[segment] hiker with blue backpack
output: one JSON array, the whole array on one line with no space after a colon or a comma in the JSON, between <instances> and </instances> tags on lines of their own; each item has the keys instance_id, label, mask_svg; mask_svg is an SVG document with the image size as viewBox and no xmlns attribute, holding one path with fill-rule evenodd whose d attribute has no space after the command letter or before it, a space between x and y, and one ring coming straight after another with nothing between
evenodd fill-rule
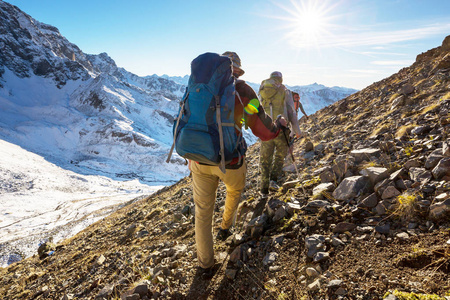
<instances>
[{"instance_id":1,"label":"hiker with blue backpack","mask_svg":"<svg viewBox=\"0 0 450 300\"><path fill-rule=\"evenodd\" d=\"M271 117L282 115L290 124L297 138L304 136L299 127L298 119L291 93L282 83L282 76L281 72L275 71L270 74L270 78L262 81L259 91L261 103L265 110L269 112ZM269 141L261 141L260 156L260 192L263 197L267 197L269 193L269 188L271 184L275 189L282 174L282 170L285 158L290 147L289 142L290 129L286 128L278 137Z\"/></svg>"},{"instance_id":2,"label":"hiker with blue backpack","mask_svg":"<svg viewBox=\"0 0 450 300\"><path fill-rule=\"evenodd\" d=\"M231 235L230 228L234 220L235 216L245 184L247 165L245 159L247 146L242 134L243 126L251 129L253 133L262 140L269 140L278 136L283 126L287 125L285 119L280 119L275 122L268 116L260 105L257 95L250 86L238 78L244 74L239 56L234 52L227 51L221 55L210 53L202 54L191 62L191 73L187 89L181 105L179 114L174 125L174 146L179 155L189 160L193 184L193 194L195 205L195 233L199 270L204 278L211 278L216 270L214 256L212 226L212 221L219 179L223 181L226 187L226 199L221 224L216 239L224 240Z\"/></svg>"}]
</instances>

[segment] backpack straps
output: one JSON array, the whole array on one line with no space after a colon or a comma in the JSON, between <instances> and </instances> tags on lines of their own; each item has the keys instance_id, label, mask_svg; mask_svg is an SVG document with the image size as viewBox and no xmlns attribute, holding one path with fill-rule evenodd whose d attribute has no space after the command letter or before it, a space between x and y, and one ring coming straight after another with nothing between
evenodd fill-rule
<instances>
[{"instance_id":1,"label":"backpack straps","mask_svg":"<svg viewBox=\"0 0 450 300\"><path fill-rule=\"evenodd\" d=\"M175 146L175 143L177 135L177 129L182 115L184 110L185 103L189 95L189 93L190 92L186 91L186 95L183 100L182 103L180 103L181 106L179 114L177 118L176 126L175 126L173 142L171 148L169 152L168 159L167 157L166 163L169 163Z\"/></svg>"},{"instance_id":2,"label":"backpack straps","mask_svg":"<svg viewBox=\"0 0 450 300\"><path fill-rule=\"evenodd\" d=\"M216 103L216 118L218 125L219 135L220 145L220 149L221 161L219 167L221 171L225 174L226 173L225 164L225 154L224 150L223 133L221 118L220 107L220 96L214 95L214 96Z\"/></svg>"},{"instance_id":3,"label":"backpack straps","mask_svg":"<svg viewBox=\"0 0 450 300\"><path fill-rule=\"evenodd\" d=\"M239 131L238 141L236 144L235 151L238 151L239 155L238 164L241 164L242 156L238 149L239 146L242 142L243 144L243 133L242 128L238 128L240 127L236 124L234 124L235 128ZM243 108L243 112L245 125L246 129L249 128L246 126L248 126L246 122L247 122L246 118L245 117L245 112L244 107L245 107L239 94L236 89L236 91L235 92Z\"/></svg>"}]
</instances>

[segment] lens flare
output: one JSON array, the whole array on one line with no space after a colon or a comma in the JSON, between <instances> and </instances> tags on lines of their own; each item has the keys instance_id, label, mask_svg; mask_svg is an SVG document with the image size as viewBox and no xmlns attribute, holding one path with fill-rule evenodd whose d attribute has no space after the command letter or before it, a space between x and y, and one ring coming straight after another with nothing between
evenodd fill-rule
<instances>
[{"instance_id":1,"label":"lens flare","mask_svg":"<svg viewBox=\"0 0 450 300\"><path fill-rule=\"evenodd\" d=\"M258 99L252 99L244 108L245 112L250 115L252 115L256 113L258 113L259 109L258 109L260 104Z\"/></svg>"}]
</instances>

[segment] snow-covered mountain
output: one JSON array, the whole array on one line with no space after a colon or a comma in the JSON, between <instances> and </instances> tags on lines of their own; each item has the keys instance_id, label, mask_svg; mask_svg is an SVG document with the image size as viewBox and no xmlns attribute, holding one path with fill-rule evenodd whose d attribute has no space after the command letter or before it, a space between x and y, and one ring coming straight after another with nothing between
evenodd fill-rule
<instances>
[{"instance_id":1,"label":"snow-covered mountain","mask_svg":"<svg viewBox=\"0 0 450 300\"><path fill-rule=\"evenodd\" d=\"M172 141L171 129L178 105L185 88L171 80L151 76L143 78L117 67L114 61L105 53L94 55L86 54L60 34L57 28L38 22L12 5L1 1L0 6L0 115L0 138L43 156L51 162L70 170L85 174L100 174L114 178L139 178L142 182L155 185L173 182L187 174L186 168L175 155L174 164L166 164L164 160Z\"/></svg>"},{"instance_id":2,"label":"snow-covered mountain","mask_svg":"<svg viewBox=\"0 0 450 300\"><path fill-rule=\"evenodd\" d=\"M333 87L329 87L316 83L312 83L314 84L299 86L300 85L293 86L285 85L290 90L299 93L302 105L306 113L309 115L321 109L358 91L355 89L335 86ZM182 85L187 85L189 77L187 75L183 77L163 75L163 78L174 81ZM257 92L260 87L260 83L246 82ZM157 77L157 75L153 75L151 76ZM300 113L299 117L303 116Z\"/></svg>"},{"instance_id":3,"label":"snow-covered mountain","mask_svg":"<svg viewBox=\"0 0 450 300\"><path fill-rule=\"evenodd\" d=\"M285 85L290 90L299 93L300 97L300 101L306 113L309 115L329 105L354 93L358 91L350 88L340 87L327 87L321 84L313 83L314 84L299 86L293 86ZM255 91L259 91L260 84L254 83L248 83ZM303 115L299 112L299 118Z\"/></svg>"},{"instance_id":4,"label":"snow-covered mountain","mask_svg":"<svg viewBox=\"0 0 450 300\"><path fill-rule=\"evenodd\" d=\"M28 256L35 254L39 244L51 238L56 242L71 237L80 230L122 207L128 203L152 193L163 186L150 186L139 183L138 180L116 181L106 177L90 175L83 175L63 169L47 161L43 158L16 145L0 140L0 268Z\"/></svg>"}]
</instances>

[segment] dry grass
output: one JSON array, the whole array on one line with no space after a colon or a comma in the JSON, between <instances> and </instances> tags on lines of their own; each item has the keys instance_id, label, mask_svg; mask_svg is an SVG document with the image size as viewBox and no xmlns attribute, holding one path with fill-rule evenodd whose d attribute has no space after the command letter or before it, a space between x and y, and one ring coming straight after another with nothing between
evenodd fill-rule
<instances>
[{"instance_id":1,"label":"dry grass","mask_svg":"<svg viewBox=\"0 0 450 300\"><path fill-rule=\"evenodd\" d=\"M441 96L441 100L446 100L450 99L450 92L446 93L442 98Z\"/></svg>"},{"instance_id":2,"label":"dry grass","mask_svg":"<svg viewBox=\"0 0 450 300\"><path fill-rule=\"evenodd\" d=\"M394 94L390 96L389 101L388 99L387 103L393 103L391 102L402 95L398 93L394 93Z\"/></svg>"},{"instance_id":3,"label":"dry grass","mask_svg":"<svg viewBox=\"0 0 450 300\"><path fill-rule=\"evenodd\" d=\"M354 117L353 121L356 122L360 121L360 120L369 118L370 114L370 112L364 111L358 115L355 117Z\"/></svg>"},{"instance_id":4,"label":"dry grass","mask_svg":"<svg viewBox=\"0 0 450 300\"><path fill-rule=\"evenodd\" d=\"M396 299L401 300L445 300L446 298L433 294L427 294L411 293L395 290L392 293L394 295ZM392 294L389 292L384 296L386 297L390 294Z\"/></svg>"},{"instance_id":5,"label":"dry grass","mask_svg":"<svg viewBox=\"0 0 450 300\"><path fill-rule=\"evenodd\" d=\"M349 125L348 125L344 128L344 132L348 131L349 130L353 129L353 128L355 124L350 122Z\"/></svg>"},{"instance_id":6,"label":"dry grass","mask_svg":"<svg viewBox=\"0 0 450 300\"><path fill-rule=\"evenodd\" d=\"M374 137L380 134L387 132L391 131L389 130L395 125L391 124L382 124L382 125L377 127L372 131L371 136Z\"/></svg>"},{"instance_id":7,"label":"dry grass","mask_svg":"<svg viewBox=\"0 0 450 300\"><path fill-rule=\"evenodd\" d=\"M417 193L413 193L405 192L403 193L397 197L396 209L395 210L392 214L397 217L401 220L404 221L408 221L412 219L416 214L418 203L419 194Z\"/></svg>"},{"instance_id":8,"label":"dry grass","mask_svg":"<svg viewBox=\"0 0 450 300\"><path fill-rule=\"evenodd\" d=\"M415 87L418 87L425 82L427 82L425 81L429 79L428 78L424 78L415 83L414 84Z\"/></svg>"},{"instance_id":9,"label":"dry grass","mask_svg":"<svg viewBox=\"0 0 450 300\"><path fill-rule=\"evenodd\" d=\"M432 104L428 106L423 109L422 110L420 113L422 115L428 113L428 112L433 110L438 107L439 107L439 104L433 103L435 104Z\"/></svg>"},{"instance_id":10,"label":"dry grass","mask_svg":"<svg viewBox=\"0 0 450 300\"><path fill-rule=\"evenodd\" d=\"M348 121L348 117L344 115L341 115L339 118L339 123L341 123L341 124Z\"/></svg>"},{"instance_id":11,"label":"dry grass","mask_svg":"<svg viewBox=\"0 0 450 300\"><path fill-rule=\"evenodd\" d=\"M361 171L370 167L380 167L382 166L378 163L373 161L366 161L362 163L363 164L358 165L358 170Z\"/></svg>"},{"instance_id":12,"label":"dry grass","mask_svg":"<svg viewBox=\"0 0 450 300\"><path fill-rule=\"evenodd\" d=\"M418 126L419 125L413 124L409 124L411 125L405 125L398 128L396 132L395 137L399 139L400 138L406 135L409 136L411 134L411 130Z\"/></svg>"}]
</instances>

